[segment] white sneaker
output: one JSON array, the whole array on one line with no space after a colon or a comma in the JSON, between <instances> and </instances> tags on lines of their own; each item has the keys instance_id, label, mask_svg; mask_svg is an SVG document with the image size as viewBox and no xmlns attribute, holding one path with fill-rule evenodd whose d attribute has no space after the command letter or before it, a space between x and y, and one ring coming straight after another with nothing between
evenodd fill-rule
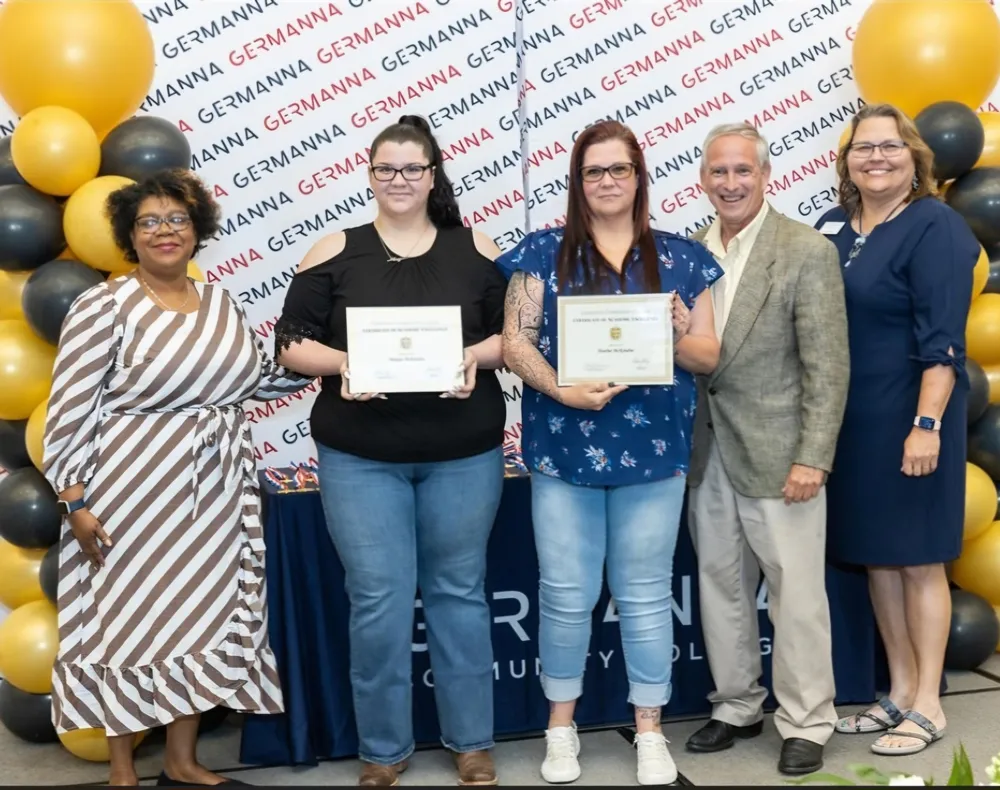
<instances>
[{"instance_id":1,"label":"white sneaker","mask_svg":"<svg viewBox=\"0 0 1000 790\"><path fill-rule=\"evenodd\" d=\"M541 767L542 778L549 783L566 783L575 781L581 776L581 770L578 760L580 749L580 742L575 725L568 727L557 727L546 730L546 755Z\"/></svg>"},{"instance_id":2,"label":"white sneaker","mask_svg":"<svg viewBox=\"0 0 1000 790\"><path fill-rule=\"evenodd\" d=\"M639 785L664 785L671 784L677 780L678 773L675 763L668 750L666 738L661 733L655 732L646 732L635 736L634 744L637 750L637 777Z\"/></svg>"}]
</instances>

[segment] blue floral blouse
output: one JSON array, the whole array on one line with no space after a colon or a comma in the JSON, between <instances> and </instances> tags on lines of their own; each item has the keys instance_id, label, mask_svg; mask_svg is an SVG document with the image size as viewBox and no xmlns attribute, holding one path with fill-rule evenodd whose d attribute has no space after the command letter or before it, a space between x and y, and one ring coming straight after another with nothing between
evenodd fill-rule
<instances>
[{"instance_id":1,"label":"blue floral blouse","mask_svg":"<svg viewBox=\"0 0 1000 790\"><path fill-rule=\"evenodd\" d=\"M522 455L530 470L584 486L622 486L687 475L691 451L691 436L697 398L694 374L676 367L674 385L667 387L633 387L616 396L602 411L585 411L567 407L524 384L522 398ZM563 230L558 228L529 232L516 248L502 255L496 262L508 279L518 270L546 284L538 347L546 361L558 371L556 332L558 283L556 268ZM659 256L662 292L677 291L691 309L696 297L724 273L715 258L699 243L671 233L653 231ZM628 293L641 290L641 265L637 247L626 273ZM606 281L614 293L623 293L612 272Z\"/></svg>"}]
</instances>

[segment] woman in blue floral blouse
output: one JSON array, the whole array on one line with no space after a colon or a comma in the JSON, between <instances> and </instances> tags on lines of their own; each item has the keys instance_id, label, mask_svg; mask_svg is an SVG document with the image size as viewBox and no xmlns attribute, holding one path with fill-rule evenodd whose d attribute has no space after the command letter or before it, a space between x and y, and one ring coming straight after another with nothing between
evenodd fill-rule
<instances>
[{"instance_id":1,"label":"woman in blue floral blouse","mask_svg":"<svg viewBox=\"0 0 1000 790\"><path fill-rule=\"evenodd\" d=\"M669 784L678 776L660 728L660 709L669 701L673 645L672 570L689 462L696 391L694 375L712 372L720 356L708 286L723 274L714 258L696 242L650 228L647 168L635 137L623 124L607 121L588 128L578 138L571 154L566 228L534 231L496 262L509 278L503 339L505 364L524 381L522 411L524 460L531 470L534 532L540 571L540 654L542 686L550 705L546 755L541 768L542 778L556 784L579 778L579 743L573 721L591 637L591 617L601 592L605 562L610 590L618 609L631 703L635 708L639 784ZM674 293L675 384L668 387L625 387L603 382L559 388L556 296L569 294Z\"/></svg>"}]
</instances>

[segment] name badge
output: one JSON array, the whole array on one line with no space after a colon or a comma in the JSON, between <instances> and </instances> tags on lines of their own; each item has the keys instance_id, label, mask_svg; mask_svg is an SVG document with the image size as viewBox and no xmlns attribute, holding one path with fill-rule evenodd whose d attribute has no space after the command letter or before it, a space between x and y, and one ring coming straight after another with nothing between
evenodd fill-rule
<instances>
[{"instance_id":1,"label":"name badge","mask_svg":"<svg viewBox=\"0 0 1000 790\"><path fill-rule=\"evenodd\" d=\"M826 222L819 230L819 232L825 235L835 235L839 233L846 223L842 222Z\"/></svg>"}]
</instances>

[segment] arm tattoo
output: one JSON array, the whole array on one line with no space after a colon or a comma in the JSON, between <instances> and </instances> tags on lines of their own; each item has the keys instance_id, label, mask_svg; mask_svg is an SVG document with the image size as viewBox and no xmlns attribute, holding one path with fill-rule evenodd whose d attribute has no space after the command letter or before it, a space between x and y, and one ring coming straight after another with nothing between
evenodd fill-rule
<instances>
[{"instance_id":1,"label":"arm tattoo","mask_svg":"<svg viewBox=\"0 0 1000 790\"><path fill-rule=\"evenodd\" d=\"M519 271L512 276L505 296L505 314L503 338L505 362L510 369L531 387L557 400L559 395L555 372L546 361L537 347L543 320L544 283Z\"/></svg>"}]
</instances>

